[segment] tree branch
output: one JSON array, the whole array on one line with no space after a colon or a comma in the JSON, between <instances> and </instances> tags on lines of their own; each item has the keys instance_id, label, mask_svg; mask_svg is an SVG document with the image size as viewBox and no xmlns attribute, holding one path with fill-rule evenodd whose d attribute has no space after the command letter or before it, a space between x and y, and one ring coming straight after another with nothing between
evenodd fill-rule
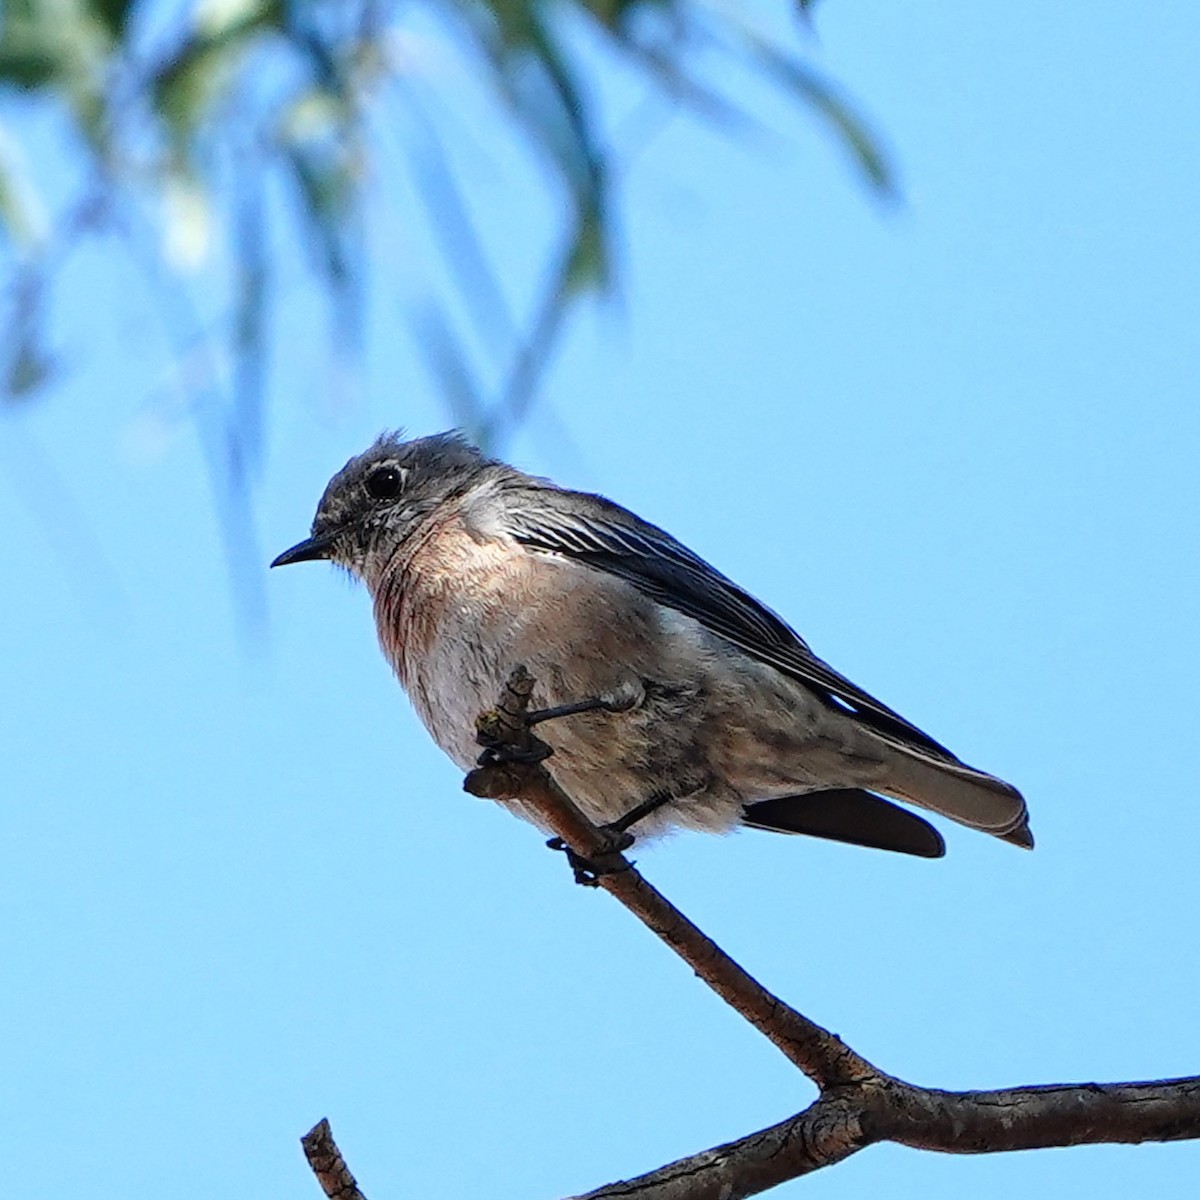
<instances>
[{"instance_id":1,"label":"tree branch","mask_svg":"<svg viewBox=\"0 0 1200 1200\"><path fill-rule=\"evenodd\" d=\"M1132 1143L1200 1138L1200 1076L1146 1083L1047 1085L983 1092L955 1093L917 1087L894 1079L827 1090L815 1103L796 1116L731 1143L682 1159L635 1179L609 1184L572 1200L738 1200L838 1162L869 1145L889 1140L919 1149L968 1154L1104 1143Z\"/></svg>"},{"instance_id":2,"label":"tree branch","mask_svg":"<svg viewBox=\"0 0 1200 1200\"><path fill-rule=\"evenodd\" d=\"M334 1139L328 1120L323 1118L300 1140L310 1166L328 1200L365 1200Z\"/></svg>"},{"instance_id":3,"label":"tree branch","mask_svg":"<svg viewBox=\"0 0 1200 1200\"><path fill-rule=\"evenodd\" d=\"M847 1098L828 1092L802 1112L778 1124L735 1141L679 1160L635 1179L609 1184L572 1200L739 1200L838 1162L867 1145L855 1107Z\"/></svg>"},{"instance_id":4,"label":"tree branch","mask_svg":"<svg viewBox=\"0 0 1200 1200\"><path fill-rule=\"evenodd\" d=\"M1035 1085L993 1091L949 1092L892 1081L875 1114L877 1140L890 1140L918 1149L967 1154L1095 1144L1185 1140L1200 1137L1200 1076L1156 1081L1106 1084L1091 1083Z\"/></svg>"},{"instance_id":5,"label":"tree branch","mask_svg":"<svg viewBox=\"0 0 1200 1200\"><path fill-rule=\"evenodd\" d=\"M463 787L473 795L495 799L518 799L537 814L542 824L564 840L577 854L606 868L596 883L620 901L693 969L694 973L762 1033L820 1087L878 1076L878 1069L844 1045L838 1037L796 1011L762 986L645 880L625 856L611 851L611 837L589 820L539 763L505 763L476 769L468 774ZM519 753L528 754L535 740L522 722L534 681L522 667L514 671L497 708L481 716L481 726L489 744L503 739Z\"/></svg>"},{"instance_id":6,"label":"tree branch","mask_svg":"<svg viewBox=\"0 0 1200 1200\"><path fill-rule=\"evenodd\" d=\"M653 888L553 780L538 757L546 748L533 737L525 717L534 680L520 667L511 676L498 706L478 719L481 743L514 752L516 760L493 763L470 772L463 786L475 796L520 801L577 854L600 868L594 883L615 897L676 953L711 988L759 1030L820 1088L820 1097L805 1110L767 1129L675 1162L634 1179L609 1184L572 1200L739 1200L840 1161L870 1145L885 1141L945 1153L970 1154L1100 1143L1133 1143L1200 1138L1200 1076L1138 1083L1039 1085L992 1091L952 1092L916 1086L882 1072L836 1037L770 993ZM302 1140L310 1162L329 1200L363 1200L361 1196L324 1120Z\"/></svg>"}]
</instances>

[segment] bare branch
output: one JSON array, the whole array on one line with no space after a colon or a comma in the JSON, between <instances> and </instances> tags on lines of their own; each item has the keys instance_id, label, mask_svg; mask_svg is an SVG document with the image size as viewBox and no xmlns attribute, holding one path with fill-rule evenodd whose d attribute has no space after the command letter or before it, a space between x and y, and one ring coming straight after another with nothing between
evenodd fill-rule
<instances>
[{"instance_id":1,"label":"bare branch","mask_svg":"<svg viewBox=\"0 0 1200 1200\"><path fill-rule=\"evenodd\" d=\"M866 1146L886 1141L948 1153L968 1154L1104 1143L1135 1143L1200 1137L1200 1077L1143 1083L1050 1085L981 1092L956 1093L920 1088L894 1079L827 1090L818 1101L794 1117L732 1143L701 1152L634 1179L606 1185L573 1200L739 1200L840 1161Z\"/></svg>"},{"instance_id":2,"label":"bare branch","mask_svg":"<svg viewBox=\"0 0 1200 1200\"><path fill-rule=\"evenodd\" d=\"M861 1129L860 1114L850 1100L830 1092L792 1118L733 1142L682 1159L635 1179L610 1184L571 1200L738 1200L839 1162L867 1144Z\"/></svg>"},{"instance_id":3,"label":"bare branch","mask_svg":"<svg viewBox=\"0 0 1200 1200\"><path fill-rule=\"evenodd\" d=\"M888 1141L943 1153L970 1154L1093 1144L1183 1140L1200 1137L1200 1076L1141 1083L1048 1085L980 1092L950 1092L922 1088L883 1076L828 1089L804 1111L771 1127L677 1161L633 1179L611 1183L571 1200L740 1200L841 1161L867 1146ZM359 1192L331 1192L322 1180L327 1195L338 1200L359 1200Z\"/></svg>"},{"instance_id":4,"label":"bare branch","mask_svg":"<svg viewBox=\"0 0 1200 1200\"><path fill-rule=\"evenodd\" d=\"M303 1150L311 1168L328 1200L366 1200L357 1184L333 1138L328 1120L323 1118L301 1139Z\"/></svg>"},{"instance_id":5,"label":"bare branch","mask_svg":"<svg viewBox=\"0 0 1200 1200\"><path fill-rule=\"evenodd\" d=\"M473 770L464 781L465 790L477 796L496 799L518 798L537 813L542 824L563 839L576 853L605 867L597 882L639 918L710 986L820 1087L879 1077L878 1069L846 1047L838 1037L796 1011L768 991L647 882L624 856L611 851L609 836L590 821L540 764L505 763ZM522 667L514 671L499 705L480 720L489 727L489 741L505 735L519 753L528 753L533 738L521 724L533 683L527 672Z\"/></svg>"},{"instance_id":6,"label":"bare branch","mask_svg":"<svg viewBox=\"0 0 1200 1200\"><path fill-rule=\"evenodd\" d=\"M1027 1086L995 1091L947 1092L892 1081L870 1124L877 1140L891 1140L915 1148L954 1153L984 1153L1090 1144L1185 1140L1200 1137L1200 1076L1155 1081L1107 1084L1089 1083Z\"/></svg>"},{"instance_id":7,"label":"bare branch","mask_svg":"<svg viewBox=\"0 0 1200 1200\"><path fill-rule=\"evenodd\" d=\"M991 1091L952 1092L920 1087L887 1075L850 1049L841 1040L767 991L650 885L623 855L613 850L610 834L594 825L540 764L548 749L531 734L526 715L534 681L524 668L515 669L496 708L479 717L480 740L492 748L507 748L517 761L503 761L471 771L463 786L475 796L519 800L578 854L600 869L594 882L619 900L691 967L699 977L758 1029L821 1089L819 1098L805 1110L767 1129L675 1162L637 1178L606 1185L572 1200L738 1200L841 1161L868 1146L886 1141L943 1153L972 1154L1102 1143L1136 1143L1200 1138L1200 1076L1138 1083L1038 1085ZM363 1200L332 1138L324 1120L302 1140L311 1165L329 1200Z\"/></svg>"}]
</instances>

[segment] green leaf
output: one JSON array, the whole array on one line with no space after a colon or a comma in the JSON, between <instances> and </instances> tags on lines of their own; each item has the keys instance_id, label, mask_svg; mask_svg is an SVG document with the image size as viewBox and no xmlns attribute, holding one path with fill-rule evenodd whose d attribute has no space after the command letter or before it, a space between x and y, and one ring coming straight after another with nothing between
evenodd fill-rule
<instances>
[{"instance_id":1,"label":"green leaf","mask_svg":"<svg viewBox=\"0 0 1200 1200\"><path fill-rule=\"evenodd\" d=\"M267 384L267 345L268 285L270 258L265 232L262 189L257 184L251 172L247 171L234 223L236 264L234 283L234 318L230 341L234 360L234 391L237 441L248 466L257 466L261 457L263 434L262 426Z\"/></svg>"},{"instance_id":2,"label":"green leaf","mask_svg":"<svg viewBox=\"0 0 1200 1200\"><path fill-rule=\"evenodd\" d=\"M298 187L302 211L314 236L318 259L329 282L335 287L345 286L350 274L349 258L342 234L352 188L352 184L345 170L317 148L302 144L285 147L284 153Z\"/></svg>"},{"instance_id":3,"label":"green leaf","mask_svg":"<svg viewBox=\"0 0 1200 1200\"><path fill-rule=\"evenodd\" d=\"M598 212L589 210L581 215L575 230L562 280L562 295L564 299L592 291L605 291L610 281L607 229Z\"/></svg>"},{"instance_id":4,"label":"green leaf","mask_svg":"<svg viewBox=\"0 0 1200 1200\"><path fill-rule=\"evenodd\" d=\"M263 34L282 31L283 11L279 0L250 0L231 10L223 11L190 34L171 57L155 73L151 87L153 106L173 131L178 141L186 141L203 120L246 54Z\"/></svg>"},{"instance_id":5,"label":"green leaf","mask_svg":"<svg viewBox=\"0 0 1200 1200\"><path fill-rule=\"evenodd\" d=\"M26 400L43 387L54 372L55 362L45 350L32 332L26 332L20 338L9 360L3 383L5 400L10 403Z\"/></svg>"},{"instance_id":6,"label":"green leaf","mask_svg":"<svg viewBox=\"0 0 1200 1200\"><path fill-rule=\"evenodd\" d=\"M210 259L226 276L235 303L226 345L237 369L235 416L228 435L251 462L259 431L273 297L267 283L273 245L268 172L283 170L291 182L302 247L312 252L321 287L337 318L331 341L340 350L361 334L360 281L364 259L359 192L380 132L367 105L410 64L399 64L394 42L396 5L378 0L188 0L168 24L167 41L142 42L139 16L159 11L134 0L0 0L0 84L51 99L91 156L87 186L103 191L106 202L162 213L163 246L177 265L197 262L209 236L228 234L234 253ZM438 0L424 7L469 43L475 68L526 147L535 153L562 208L543 248L546 258L533 318L526 327L509 315L485 253L446 164L409 142L417 182L431 210L455 290L498 361L512 360L494 402L486 404L449 322L436 314L426 323L433 370L459 417L494 437L523 420L581 298L611 291L616 274L611 213L630 159L624 123L613 133L599 97L613 59L671 100L673 109L722 125L733 136L755 123L726 78L702 74L718 50L786 91L830 130L876 193L894 190L891 166L865 119L833 83L789 52L783 39L761 36L742 23L743 6L688 0ZM0 144L0 224L28 270L42 270L77 234L57 233L44 259L27 252L42 236L38 207ZM40 386L55 365L42 349L40 301L5 328L8 351L0 360L0 394L27 395ZM815 0L791 0L793 24L808 25ZM230 160L241 214L229 222ZM456 86L436 71L427 71L432 88ZM159 125L145 129L148 108Z\"/></svg>"},{"instance_id":7,"label":"green leaf","mask_svg":"<svg viewBox=\"0 0 1200 1200\"><path fill-rule=\"evenodd\" d=\"M12 310L5 332L6 354L0 373L0 394L7 403L14 403L28 399L45 385L57 369L55 360L45 347L43 335L43 316L46 282L45 274L36 267L21 268L13 283Z\"/></svg>"},{"instance_id":8,"label":"green leaf","mask_svg":"<svg viewBox=\"0 0 1200 1200\"><path fill-rule=\"evenodd\" d=\"M0 40L0 81L24 91L32 91L49 84L59 75L62 65L60 56L49 47L31 44L16 46L6 33Z\"/></svg>"},{"instance_id":9,"label":"green leaf","mask_svg":"<svg viewBox=\"0 0 1200 1200\"><path fill-rule=\"evenodd\" d=\"M114 40L119 40L124 36L131 13L134 6L133 0L88 0L88 6L96 20L108 31Z\"/></svg>"},{"instance_id":10,"label":"green leaf","mask_svg":"<svg viewBox=\"0 0 1200 1200\"><path fill-rule=\"evenodd\" d=\"M771 75L807 102L838 135L869 184L880 194L894 195L896 188L894 174L882 148L865 121L833 84L811 68L774 47L756 38L751 41L754 57Z\"/></svg>"},{"instance_id":11,"label":"green leaf","mask_svg":"<svg viewBox=\"0 0 1200 1200\"><path fill-rule=\"evenodd\" d=\"M4 22L0 38L0 79L27 92L40 89L54 90L68 105L79 132L95 152L103 154L106 147L107 123L107 87L115 54L112 35L84 0L27 0L23 3L10 2L4 6Z\"/></svg>"},{"instance_id":12,"label":"green leaf","mask_svg":"<svg viewBox=\"0 0 1200 1200\"><path fill-rule=\"evenodd\" d=\"M7 238L18 251L27 252L44 237L45 219L32 188L32 182L26 174L13 167L3 154L6 145L0 137L0 223Z\"/></svg>"}]
</instances>

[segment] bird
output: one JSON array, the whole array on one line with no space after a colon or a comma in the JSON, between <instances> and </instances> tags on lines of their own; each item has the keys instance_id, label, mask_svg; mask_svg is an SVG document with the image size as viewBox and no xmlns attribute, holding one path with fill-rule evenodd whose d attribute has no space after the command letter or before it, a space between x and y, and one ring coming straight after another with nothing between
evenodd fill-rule
<instances>
[{"instance_id":1,"label":"bird","mask_svg":"<svg viewBox=\"0 0 1200 1200\"><path fill-rule=\"evenodd\" d=\"M822 660L782 618L668 533L604 496L567 489L488 456L457 431L410 439L388 431L333 476L319 502L310 535L275 558L271 567L327 559L364 583L371 595L380 646L433 740L462 770L477 764L476 716L495 706L514 667L524 666L536 681L531 703L549 716L537 731L551 753L544 766L591 820L645 840L680 828L723 833L745 825L933 859L945 854L945 841L935 826L903 805L910 804L1023 848L1034 847L1025 800L1015 787L972 766ZM515 799L501 802L536 825L537 816Z\"/></svg>"}]
</instances>

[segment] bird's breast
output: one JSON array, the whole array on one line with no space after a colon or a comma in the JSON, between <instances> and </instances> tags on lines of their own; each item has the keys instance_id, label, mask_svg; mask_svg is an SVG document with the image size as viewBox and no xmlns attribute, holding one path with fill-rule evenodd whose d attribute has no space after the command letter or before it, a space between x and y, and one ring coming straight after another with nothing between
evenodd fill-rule
<instances>
[{"instance_id":1,"label":"bird's breast","mask_svg":"<svg viewBox=\"0 0 1200 1200\"><path fill-rule=\"evenodd\" d=\"M512 623L504 599L511 570L500 545L478 541L452 525L438 530L407 555L396 557L373 587L376 624L382 648L422 720L438 744L463 768L473 765L478 750L474 742L474 717L495 703L505 676L500 665L509 650L506 631Z\"/></svg>"},{"instance_id":2,"label":"bird's breast","mask_svg":"<svg viewBox=\"0 0 1200 1200\"><path fill-rule=\"evenodd\" d=\"M510 539L481 537L450 521L390 564L373 584L375 612L382 648L435 741L462 767L472 766L478 751L474 738L475 716L495 704L512 669L521 663L535 676L534 707L567 703L639 689L643 680L675 679L675 672L663 676L663 654L674 639L663 639L656 606L620 579L568 560L531 553Z\"/></svg>"}]
</instances>

